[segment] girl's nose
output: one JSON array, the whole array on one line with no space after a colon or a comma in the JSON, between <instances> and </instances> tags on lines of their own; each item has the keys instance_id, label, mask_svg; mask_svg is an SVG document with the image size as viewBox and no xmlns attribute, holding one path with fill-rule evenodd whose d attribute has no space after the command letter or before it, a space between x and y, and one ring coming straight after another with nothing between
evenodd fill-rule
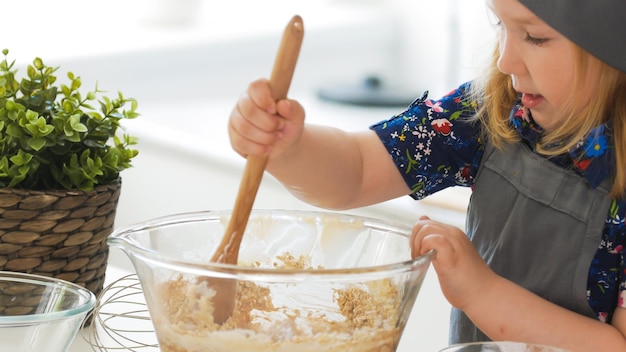
<instances>
[{"instance_id":1,"label":"girl's nose","mask_svg":"<svg viewBox=\"0 0 626 352\"><path fill-rule=\"evenodd\" d=\"M497 64L498 69L503 73L510 75L521 75L525 73L526 68L518 50L518 48L511 38L505 33L500 33L501 37L498 44L500 55Z\"/></svg>"}]
</instances>

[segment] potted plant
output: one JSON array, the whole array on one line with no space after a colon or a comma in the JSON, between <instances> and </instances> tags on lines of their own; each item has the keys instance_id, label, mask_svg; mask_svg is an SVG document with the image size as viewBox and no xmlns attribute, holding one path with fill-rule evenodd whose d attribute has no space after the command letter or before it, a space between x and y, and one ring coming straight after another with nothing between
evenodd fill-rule
<instances>
[{"instance_id":1,"label":"potted plant","mask_svg":"<svg viewBox=\"0 0 626 352\"><path fill-rule=\"evenodd\" d=\"M122 119L132 119L138 116L136 100L119 93L114 97L108 97L96 86L93 91L81 94L81 80L71 72L67 73L68 83L58 83L55 74L58 69L48 66L38 57L26 68L26 77L18 78L14 61L8 62L8 49L3 49L4 58L0 65L0 270L18 271L55 277L83 285L98 294L102 289L108 256L106 238L112 231L121 185L120 171L131 167L131 161L139 152L131 147L136 144L136 138L120 132Z\"/></svg>"}]
</instances>

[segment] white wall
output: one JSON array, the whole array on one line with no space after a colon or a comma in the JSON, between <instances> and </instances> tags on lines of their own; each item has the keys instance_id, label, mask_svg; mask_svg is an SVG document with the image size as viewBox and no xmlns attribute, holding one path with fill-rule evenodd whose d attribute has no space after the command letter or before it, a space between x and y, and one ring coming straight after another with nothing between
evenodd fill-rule
<instances>
[{"instance_id":1,"label":"white wall","mask_svg":"<svg viewBox=\"0 0 626 352\"><path fill-rule=\"evenodd\" d=\"M0 46L11 49L11 57L20 62L29 62L37 55L47 60L88 58L122 52L138 52L169 46L173 48L208 42L237 40L242 37L278 33L293 13L303 15L307 30L325 30L352 25L364 26L359 37L342 37L341 31L327 37L308 35L304 45L305 54L322 59L328 52L305 51L310 43L320 40L334 40L336 47L355 48L354 55L339 62L329 60L322 62L337 82L357 82L368 74L381 74L393 84L418 92L428 88L436 96L445 93L454 86L473 77L491 41L492 34L487 20L485 0L231 0L227 1L195 0L20 0L3 4L3 36ZM364 41L373 45L363 46Z\"/></svg>"}]
</instances>

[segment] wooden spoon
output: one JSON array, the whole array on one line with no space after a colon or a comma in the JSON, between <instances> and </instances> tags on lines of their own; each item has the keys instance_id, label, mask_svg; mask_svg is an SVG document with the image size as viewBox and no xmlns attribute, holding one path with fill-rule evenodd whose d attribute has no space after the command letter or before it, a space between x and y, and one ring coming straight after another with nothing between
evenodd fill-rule
<instances>
[{"instance_id":1,"label":"wooden spoon","mask_svg":"<svg viewBox=\"0 0 626 352\"><path fill-rule=\"evenodd\" d=\"M248 156L245 168L229 223L221 242L210 261L219 263L237 264L240 245L265 168L268 157ZM291 82L297 61L304 33L302 18L296 14L285 28L269 82L272 96L275 101L285 99ZM228 319L232 314L235 302L236 280L232 279L219 279L213 278L209 280L216 294L213 300L214 306L214 321L220 325Z\"/></svg>"}]
</instances>

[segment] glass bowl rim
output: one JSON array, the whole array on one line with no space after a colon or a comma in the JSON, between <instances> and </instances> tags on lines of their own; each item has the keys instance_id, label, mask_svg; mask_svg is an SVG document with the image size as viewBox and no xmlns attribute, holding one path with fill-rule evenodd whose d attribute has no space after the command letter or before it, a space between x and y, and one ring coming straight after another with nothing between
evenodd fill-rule
<instances>
[{"instance_id":1,"label":"glass bowl rim","mask_svg":"<svg viewBox=\"0 0 626 352\"><path fill-rule=\"evenodd\" d=\"M84 301L82 305L53 312L28 314L24 315L12 315L0 316L0 327L15 324L23 325L37 323L48 322L65 319L85 314L85 315L95 307L96 301L95 294L89 290L77 284L61 279L34 274L10 271L4 271L0 270L0 282L6 281L32 284L37 286L54 287L69 292L74 295L83 297Z\"/></svg>"},{"instance_id":2,"label":"glass bowl rim","mask_svg":"<svg viewBox=\"0 0 626 352\"><path fill-rule=\"evenodd\" d=\"M362 274L406 272L425 265L429 265L435 254L434 250L408 260L381 265L342 269L286 269L247 267L230 264L203 262L172 258L145 247L129 238L129 234L165 226L170 226L180 223L205 221L215 219L221 216L230 214L231 210L204 210L200 211L186 212L156 217L143 222L131 225L113 232L108 238L109 245L118 246L131 257L137 257L158 266L200 276L207 270L211 271L212 276L229 279L254 280L260 276L268 280L285 280L288 276L290 281L307 280L317 277L325 277L332 276L333 280L352 279L355 274ZM253 209L250 216L268 214L292 214L312 217L331 216L338 219L348 219L361 221L366 227L372 227L376 224L397 235L406 237L410 239L412 226L393 221L384 220L366 216L314 210L257 209ZM132 247L132 252L127 248L124 244Z\"/></svg>"}]
</instances>

